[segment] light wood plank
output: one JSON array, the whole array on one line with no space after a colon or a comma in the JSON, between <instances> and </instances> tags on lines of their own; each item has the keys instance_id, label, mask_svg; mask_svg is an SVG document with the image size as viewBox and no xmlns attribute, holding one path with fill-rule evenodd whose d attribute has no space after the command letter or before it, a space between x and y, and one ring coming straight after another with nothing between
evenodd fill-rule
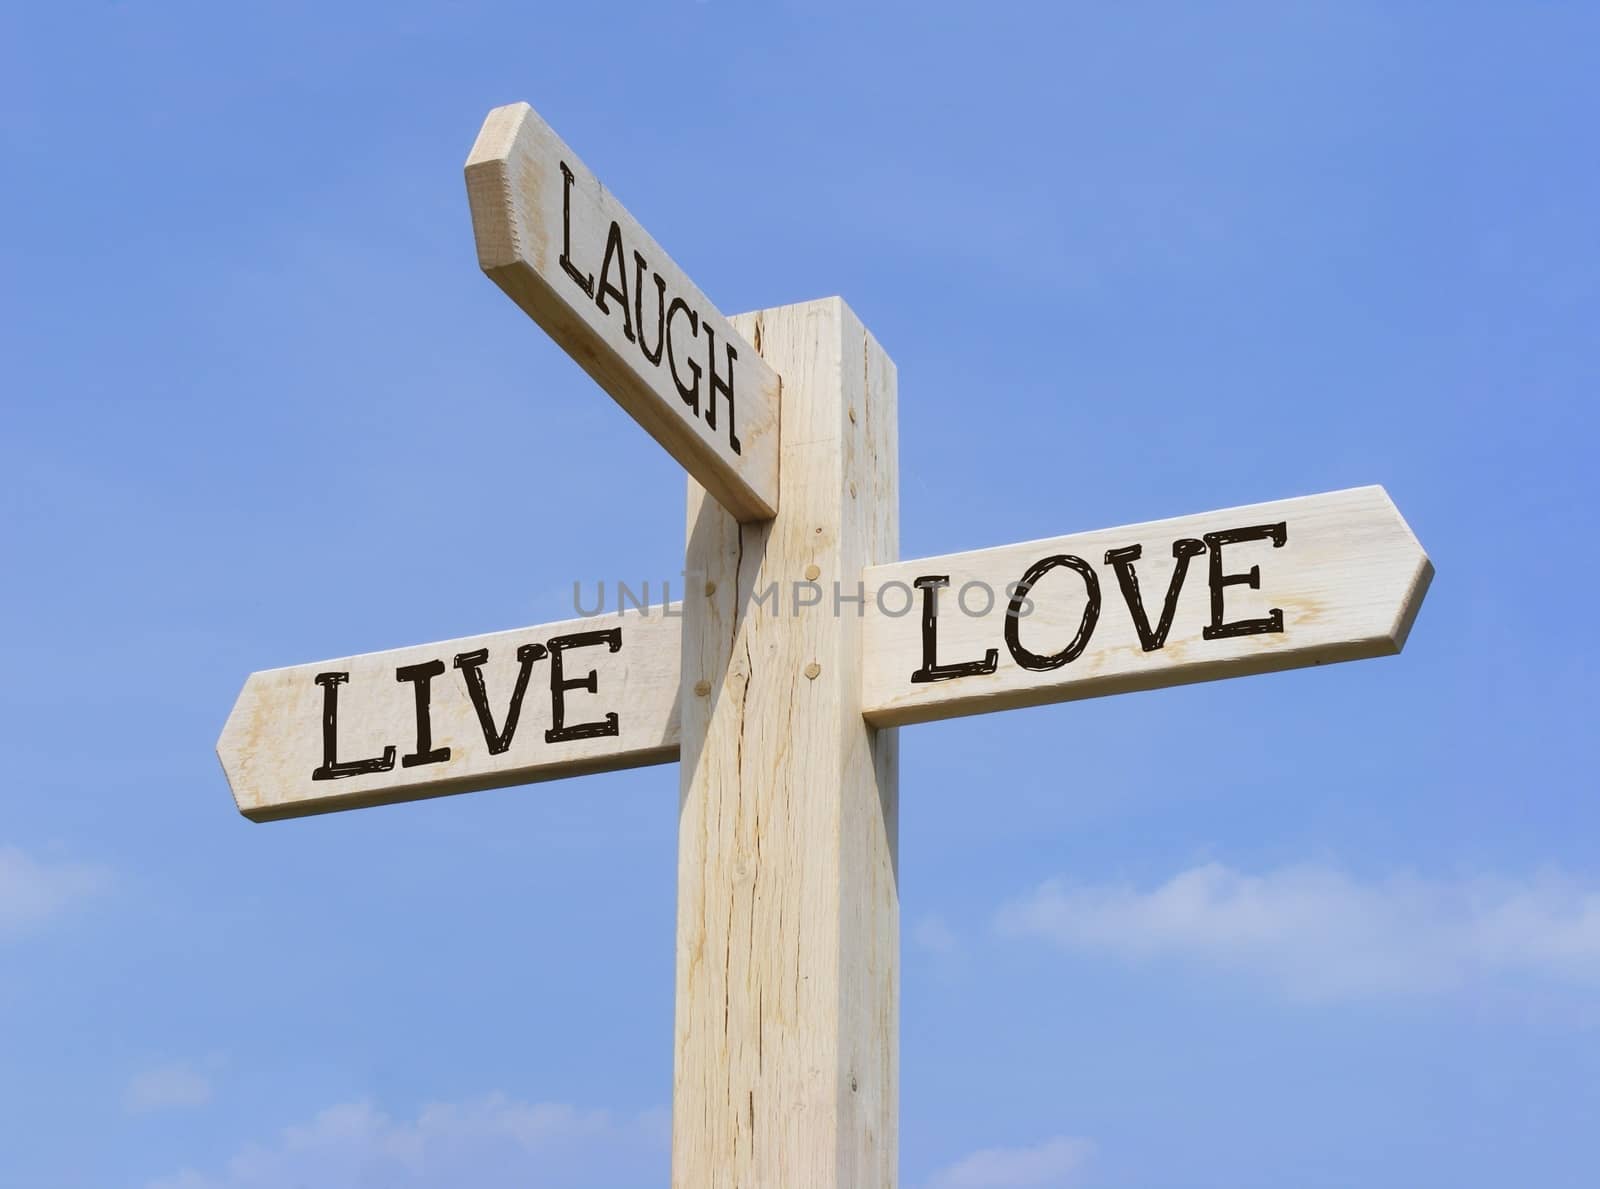
<instances>
[{"instance_id":1,"label":"light wood plank","mask_svg":"<svg viewBox=\"0 0 1600 1189\"><path fill-rule=\"evenodd\" d=\"M854 591L866 565L891 560L897 551L896 381L893 365L841 300L831 299L740 317L739 325L785 379L781 506L775 522L741 527L690 481L688 566L691 591L704 582L705 595L685 602L672 1184L683 1189L770 1186L843 1189L896 1183L898 1034L897 751L894 731L870 729L860 714L860 619L832 613L832 583ZM792 590L809 579L829 595L796 615ZM754 601L775 582L781 607Z\"/></svg>"},{"instance_id":2,"label":"light wood plank","mask_svg":"<svg viewBox=\"0 0 1600 1189\"><path fill-rule=\"evenodd\" d=\"M248 678L222 732L217 750L241 814L261 822L677 760L681 618L654 608L600 616L254 673ZM424 687L430 740L419 741L419 686ZM520 680L523 689L515 719L508 717Z\"/></svg>"},{"instance_id":3,"label":"light wood plank","mask_svg":"<svg viewBox=\"0 0 1600 1189\"><path fill-rule=\"evenodd\" d=\"M1431 579L1432 564L1382 488L1373 486L1047 540L873 567L868 571L863 676L864 714L877 725L901 724L1398 653ZM1005 633L1013 586L1049 558L1071 558L1051 565L1028 594L1033 613L1015 618L1015 651ZM1142 637L1110 552L1140 546L1138 559L1120 558L1136 581L1147 629ZM937 595L935 668L924 655L926 591L915 584L947 577ZM1175 543L1188 562L1164 641L1157 643L1163 606L1178 565ZM1097 587L1096 614L1084 633L1091 581ZM1258 569L1259 588L1233 578ZM1252 529L1251 540L1229 541L1228 534Z\"/></svg>"},{"instance_id":4,"label":"light wood plank","mask_svg":"<svg viewBox=\"0 0 1600 1189\"><path fill-rule=\"evenodd\" d=\"M487 117L465 168L480 267L729 511L743 521L771 519L778 507L778 376L529 104L519 103L495 109Z\"/></svg>"}]
</instances>

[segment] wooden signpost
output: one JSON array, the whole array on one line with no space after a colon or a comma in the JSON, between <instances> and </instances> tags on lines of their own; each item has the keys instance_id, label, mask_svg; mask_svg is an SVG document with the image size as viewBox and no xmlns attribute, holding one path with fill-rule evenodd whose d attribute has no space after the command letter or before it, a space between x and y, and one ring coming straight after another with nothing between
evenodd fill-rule
<instances>
[{"instance_id":1,"label":"wooden signpost","mask_svg":"<svg viewBox=\"0 0 1600 1189\"><path fill-rule=\"evenodd\" d=\"M680 607L612 615L251 674L217 745L240 812L265 821L659 762L681 760L672 1185L836 1189L896 1184L898 1092L897 726L947 717L1393 653L1402 648L1433 569L1383 489L1372 487L916 561L899 562L895 366L842 301L833 298L725 320L532 109L520 103L490 113L466 166L480 266L685 467L689 480L685 571L696 581Z\"/></svg>"}]
</instances>

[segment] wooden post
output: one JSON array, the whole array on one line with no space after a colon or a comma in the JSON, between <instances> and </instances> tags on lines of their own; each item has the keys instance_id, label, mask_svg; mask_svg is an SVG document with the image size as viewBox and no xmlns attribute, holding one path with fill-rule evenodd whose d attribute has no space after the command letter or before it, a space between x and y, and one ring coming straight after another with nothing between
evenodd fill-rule
<instances>
[{"instance_id":1,"label":"wooden post","mask_svg":"<svg viewBox=\"0 0 1600 1189\"><path fill-rule=\"evenodd\" d=\"M872 729L862 718L860 585L865 567L895 560L898 554L896 380L893 364L843 301L834 298L741 316L734 325L781 377L779 511L776 520L741 525L690 479L681 688L682 723L672 1184L683 1189L786 1187L853 1189L894 1185L897 1171L898 1041L897 743L894 729Z\"/></svg>"}]
</instances>

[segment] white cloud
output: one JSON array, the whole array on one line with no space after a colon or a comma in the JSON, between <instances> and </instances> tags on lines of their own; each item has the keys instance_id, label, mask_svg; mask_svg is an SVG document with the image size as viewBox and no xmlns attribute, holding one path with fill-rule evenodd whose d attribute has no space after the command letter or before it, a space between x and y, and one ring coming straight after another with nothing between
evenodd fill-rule
<instances>
[{"instance_id":1,"label":"white cloud","mask_svg":"<svg viewBox=\"0 0 1600 1189\"><path fill-rule=\"evenodd\" d=\"M0 939L18 936L39 926L100 890L108 882L105 873L97 868L81 864L40 862L14 846L0 847Z\"/></svg>"},{"instance_id":2,"label":"white cloud","mask_svg":"<svg viewBox=\"0 0 1600 1189\"><path fill-rule=\"evenodd\" d=\"M936 915L928 915L921 918L912 931L911 940L919 947L937 955L951 955L958 949L958 938L942 918Z\"/></svg>"},{"instance_id":3,"label":"white cloud","mask_svg":"<svg viewBox=\"0 0 1600 1189\"><path fill-rule=\"evenodd\" d=\"M367 1102L334 1105L305 1123L285 1128L274 1141L247 1146L220 1171L206 1176L191 1169L147 1183L147 1189L360 1189L377 1186L388 1189L529 1189L651 1183L666 1179L669 1131L664 1110L623 1118L604 1111L585 1111L557 1103L524 1103L496 1094L464 1102L427 1105L412 1121L397 1121Z\"/></svg>"},{"instance_id":4,"label":"white cloud","mask_svg":"<svg viewBox=\"0 0 1600 1189\"><path fill-rule=\"evenodd\" d=\"M1515 975L1600 985L1600 890L1556 873L1525 880L1484 878L1442 881L1400 876L1364 882L1334 868L1308 864L1250 876L1214 862L1187 870L1148 891L1125 885L1075 885L1053 879L999 913L998 926L1005 934L1043 938L1074 951L1109 953L1131 959L1185 959L1248 972L1302 997L1320 998L1439 992L1488 976Z\"/></svg>"},{"instance_id":5,"label":"white cloud","mask_svg":"<svg viewBox=\"0 0 1600 1189\"><path fill-rule=\"evenodd\" d=\"M139 1114L168 1109L200 1106L209 1102L212 1096L211 1081L206 1075L184 1066L175 1065L145 1071L132 1078L123 1097L124 1108L131 1113Z\"/></svg>"},{"instance_id":6,"label":"white cloud","mask_svg":"<svg viewBox=\"0 0 1600 1189\"><path fill-rule=\"evenodd\" d=\"M928 1189L1059 1189L1074 1184L1093 1151L1093 1144L1082 1138L1056 1137L1030 1147L983 1149L938 1172L929 1183Z\"/></svg>"}]
</instances>

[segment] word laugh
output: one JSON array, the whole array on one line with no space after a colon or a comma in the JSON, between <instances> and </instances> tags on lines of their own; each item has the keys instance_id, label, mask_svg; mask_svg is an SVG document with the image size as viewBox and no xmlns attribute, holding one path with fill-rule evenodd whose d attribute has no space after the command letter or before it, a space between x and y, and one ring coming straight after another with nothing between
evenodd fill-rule
<instances>
[{"instance_id":1,"label":"word laugh","mask_svg":"<svg viewBox=\"0 0 1600 1189\"><path fill-rule=\"evenodd\" d=\"M710 429L717 430L716 398L719 393L726 399L728 443L735 454L743 453L736 431L735 398L735 363L738 353L732 343L725 343L726 377L718 374L716 333L711 323L677 293L668 300L666 278L651 268L655 292L654 346L649 345L645 304L645 274L650 265L637 249L631 252L634 269L630 310L628 259L619 222L611 220L597 283L594 274L581 270L572 260L571 192L575 176L565 161L558 164L563 177L563 245L559 263L564 273L602 313L611 316L608 296L618 302L624 337L637 346L646 362L659 369L664 359L678 395L693 415L702 416ZM681 338L695 339L703 329L706 341L705 404L701 407L702 366L692 358L680 358L677 343ZM680 323L687 326L687 333L674 330Z\"/></svg>"}]
</instances>

